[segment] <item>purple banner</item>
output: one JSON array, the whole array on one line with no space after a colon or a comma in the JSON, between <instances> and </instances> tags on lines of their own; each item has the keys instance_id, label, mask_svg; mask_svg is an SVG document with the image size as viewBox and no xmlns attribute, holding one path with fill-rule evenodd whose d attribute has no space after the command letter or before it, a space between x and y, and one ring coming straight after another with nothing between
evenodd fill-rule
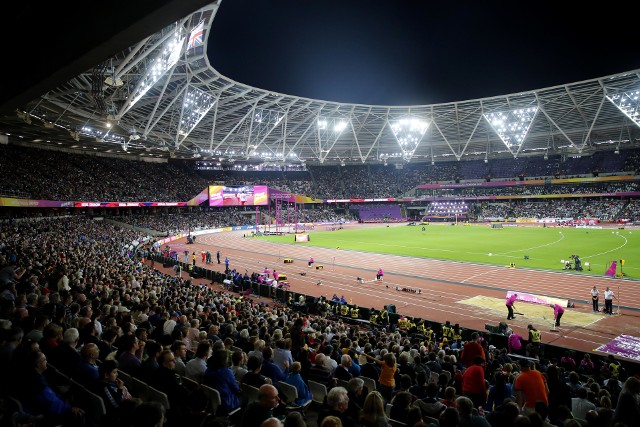
<instances>
[{"instance_id":1,"label":"purple banner","mask_svg":"<svg viewBox=\"0 0 640 427\"><path fill-rule=\"evenodd\" d=\"M620 335L608 343L597 348L596 351L598 351L614 355L628 358L636 361L640 361L640 338L627 335Z\"/></svg>"}]
</instances>

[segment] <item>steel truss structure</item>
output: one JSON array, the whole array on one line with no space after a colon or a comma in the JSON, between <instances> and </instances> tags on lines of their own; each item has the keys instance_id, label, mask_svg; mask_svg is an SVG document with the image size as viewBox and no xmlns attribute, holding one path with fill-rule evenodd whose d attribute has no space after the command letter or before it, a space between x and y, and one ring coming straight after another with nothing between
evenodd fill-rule
<instances>
[{"instance_id":1,"label":"steel truss structure","mask_svg":"<svg viewBox=\"0 0 640 427\"><path fill-rule=\"evenodd\" d=\"M18 109L15 117L0 119L0 130L23 135L24 139L110 155L130 155L154 159L193 158L227 164L240 161L269 163L346 164L432 162L555 154L586 155L602 149L636 148L640 140L636 95L640 89L640 69L591 80L519 93L433 105L389 106L338 103L272 92L234 81L220 74L210 64L207 55L207 45L218 6L216 2L172 24ZM494 121L501 116L507 121L501 131Z\"/></svg>"}]
</instances>

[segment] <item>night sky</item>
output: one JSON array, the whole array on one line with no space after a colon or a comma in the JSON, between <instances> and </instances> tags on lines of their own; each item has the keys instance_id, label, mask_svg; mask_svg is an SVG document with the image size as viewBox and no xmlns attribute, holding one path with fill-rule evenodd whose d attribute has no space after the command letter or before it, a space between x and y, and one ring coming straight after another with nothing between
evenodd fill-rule
<instances>
[{"instance_id":1,"label":"night sky","mask_svg":"<svg viewBox=\"0 0 640 427\"><path fill-rule=\"evenodd\" d=\"M577 3L573 10L557 9L563 2L480 1L336 0L223 0L213 24L208 52L211 63L222 74L239 82L282 93L338 102L384 105L414 105L447 102L501 95L579 81L640 68L637 27L628 3L608 2L590 10L586 3Z\"/></svg>"}]
</instances>

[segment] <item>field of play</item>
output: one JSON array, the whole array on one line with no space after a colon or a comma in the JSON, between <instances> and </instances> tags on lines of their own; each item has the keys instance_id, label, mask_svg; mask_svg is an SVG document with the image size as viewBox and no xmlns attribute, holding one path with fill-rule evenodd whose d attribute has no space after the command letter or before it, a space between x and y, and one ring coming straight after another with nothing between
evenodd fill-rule
<instances>
[{"instance_id":1,"label":"field of play","mask_svg":"<svg viewBox=\"0 0 640 427\"><path fill-rule=\"evenodd\" d=\"M571 255L578 255L585 269L577 274L602 276L614 260L618 261L617 273L622 273L629 279L640 279L640 230L619 229L577 228L506 227L494 230L487 225L457 226L432 224L424 227L420 226L397 226L374 228L361 228L310 232L310 242L294 242L293 235L265 236L260 239L300 246L315 246L336 249L399 255L507 266L513 263L519 268L527 268L560 271L564 268L563 260L569 260Z\"/></svg>"}]
</instances>

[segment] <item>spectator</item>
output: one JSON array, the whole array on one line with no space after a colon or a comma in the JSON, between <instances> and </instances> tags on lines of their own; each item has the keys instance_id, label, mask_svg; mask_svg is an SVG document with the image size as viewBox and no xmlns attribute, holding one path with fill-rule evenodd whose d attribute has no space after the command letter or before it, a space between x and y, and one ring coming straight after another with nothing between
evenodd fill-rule
<instances>
[{"instance_id":1,"label":"spectator","mask_svg":"<svg viewBox=\"0 0 640 427\"><path fill-rule=\"evenodd\" d=\"M589 401L587 397L588 396L588 392L586 388L582 387L577 390L575 398L572 398L572 404L571 408L574 418L586 419L586 413L591 410L596 410L596 405Z\"/></svg>"},{"instance_id":2,"label":"spectator","mask_svg":"<svg viewBox=\"0 0 640 427\"><path fill-rule=\"evenodd\" d=\"M385 427L389 426L389 422L385 412L384 401L381 395L376 391L371 391L366 398L359 419L359 423L364 427Z\"/></svg>"},{"instance_id":3,"label":"spectator","mask_svg":"<svg viewBox=\"0 0 640 427\"><path fill-rule=\"evenodd\" d=\"M259 389L257 401L250 403L244 411L240 425L242 427L257 427L261 426L262 422L272 417L274 409L278 407L280 400L277 388L270 384L263 384Z\"/></svg>"},{"instance_id":4,"label":"spectator","mask_svg":"<svg viewBox=\"0 0 640 427\"><path fill-rule=\"evenodd\" d=\"M285 381L287 383L297 388L298 399L293 403L296 405L303 405L307 403L312 399L312 395L307 385L302 378L300 374L301 366L300 362L296 362L298 361L292 363L291 369Z\"/></svg>"},{"instance_id":5,"label":"spectator","mask_svg":"<svg viewBox=\"0 0 640 427\"><path fill-rule=\"evenodd\" d=\"M56 347L52 349L50 357L51 364L68 377L72 377L75 372L76 367L81 363L82 359L77 349L77 347L79 340L79 331L75 328L68 328L63 335L63 341Z\"/></svg>"},{"instance_id":6,"label":"spectator","mask_svg":"<svg viewBox=\"0 0 640 427\"><path fill-rule=\"evenodd\" d=\"M640 419L640 408L639 404L640 396L640 379L634 376L630 376L625 382L619 396L613 417L613 423L623 423L629 426L635 425Z\"/></svg>"},{"instance_id":7,"label":"spectator","mask_svg":"<svg viewBox=\"0 0 640 427\"><path fill-rule=\"evenodd\" d=\"M486 403L487 392L484 374L485 364L486 366L485 360L478 354L474 359L474 364L465 369L463 376L462 391L463 395L470 398L473 402L475 407L484 407Z\"/></svg>"},{"instance_id":8,"label":"spectator","mask_svg":"<svg viewBox=\"0 0 640 427\"><path fill-rule=\"evenodd\" d=\"M531 366L531 362L527 359L520 359L519 364L521 369L521 373L516 379L514 384L517 397L518 406L522 409L523 413L530 413L535 412L535 406L536 402L541 401L548 405L548 388L545 379L542 374Z\"/></svg>"},{"instance_id":9,"label":"spectator","mask_svg":"<svg viewBox=\"0 0 640 427\"><path fill-rule=\"evenodd\" d=\"M346 413L348 406L348 393L346 389L342 387L334 387L327 393L327 404L328 408L321 410L318 415L317 425L322 425L322 421L329 416L334 416L340 419L344 426L358 426L358 423Z\"/></svg>"},{"instance_id":10,"label":"spectator","mask_svg":"<svg viewBox=\"0 0 640 427\"><path fill-rule=\"evenodd\" d=\"M494 372L494 381L492 386L490 387L487 401L485 406L485 410L490 411L494 411L495 407L502 405L505 399L510 399L513 395L511 385L507 381L507 376L501 371Z\"/></svg>"},{"instance_id":11,"label":"spectator","mask_svg":"<svg viewBox=\"0 0 640 427\"><path fill-rule=\"evenodd\" d=\"M226 350L216 350L207 361L207 366L202 383L215 389L220 393L222 410L226 413L230 413L241 406L241 400L242 392L236 379L228 365L228 354Z\"/></svg>"},{"instance_id":12,"label":"spectator","mask_svg":"<svg viewBox=\"0 0 640 427\"><path fill-rule=\"evenodd\" d=\"M484 427L490 427L489 422L482 416L478 415L474 412L475 410L473 403L469 398L463 396L456 398L456 409L458 410L460 419L458 426L461 427L469 426Z\"/></svg>"},{"instance_id":13,"label":"spectator","mask_svg":"<svg viewBox=\"0 0 640 427\"><path fill-rule=\"evenodd\" d=\"M112 360L107 360L99 365L99 380L92 389L103 399L106 411L106 417L105 422L114 425L128 420L134 407L142 402L136 399L131 395L121 379L118 378L118 366L116 361Z\"/></svg>"},{"instance_id":14,"label":"spectator","mask_svg":"<svg viewBox=\"0 0 640 427\"><path fill-rule=\"evenodd\" d=\"M442 403L438 397L438 388L437 384L430 382L427 386L427 397L424 399L417 400L412 404L420 409L423 416L427 416L437 418L441 412L445 410L446 406Z\"/></svg>"},{"instance_id":15,"label":"spectator","mask_svg":"<svg viewBox=\"0 0 640 427\"><path fill-rule=\"evenodd\" d=\"M206 361L211 355L211 345L209 341L203 341L198 344L194 358L188 361L185 366L185 375L186 377L199 383L202 382L207 366Z\"/></svg>"},{"instance_id":16,"label":"spectator","mask_svg":"<svg viewBox=\"0 0 640 427\"><path fill-rule=\"evenodd\" d=\"M82 426L84 423L84 410L79 407L73 406L60 396L50 387L44 374L47 368L47 359L43 352L37 351L28 354L27 364L30 368L22 382L19 384L20 390L18 393L20 399L28 413L35 414L43 414L52 425L64 424L66 426Z\"/></svg>"}]
</instances>

